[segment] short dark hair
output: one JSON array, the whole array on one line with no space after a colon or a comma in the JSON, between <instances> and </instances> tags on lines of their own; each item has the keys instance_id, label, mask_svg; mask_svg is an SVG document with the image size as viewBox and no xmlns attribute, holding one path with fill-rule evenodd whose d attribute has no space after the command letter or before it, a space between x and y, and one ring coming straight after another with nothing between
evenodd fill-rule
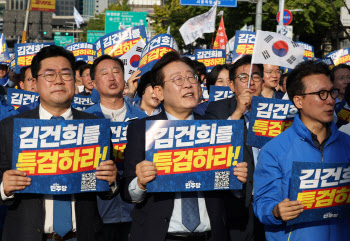
<instances>
[{"instance_id":1,"label":"short dark hair","mask_svg":"<svg viewBox=\"0 0 350 241\"><path fill-rule=\"evenodd\" d=\"M288 79L289 73L283 73L280 78L279 83L280 86L283 86L283 80L286 76Z\"/></svg>"},{"instance_id":2,"label":"short dark hair","mask_svg":"<svg viewBox=\"0 0 350 241\"><path fill-rule=\"evenodd\" d=\"M38 73L41 67L41 61L42 61L47 58L54 57L58 57L60 56L66 58L69 62L71 66L73 73L75 70L75 58L72 52L64 49L63 47L58 46L54 45L50 45L41 49L34 57L32 61L31 66L32 76L37 79L38 77Z\"/></svg>"},{"instance_id":3,"label":"short dark hair","mask_svg":"<svg viewBox=\"0 0 350 241\"><path fill-rule=\"evenodd\" d=\"M143 95L147 86L151 84L151 72L149 71L147 72L141 76L140 80L138 84L137 91L138 96L139 96L141 99Z\"/></svg>"},{"instance_id":4,"label":"short dark hair","mask_svg":"<svg viewBox=\"0 0 350 241\"><path fill-rule=\"evenodd\" d=\"M229 75L231 81L234 81L236 76L236 72L239 67L247 65L251 65L252 57L251 55L244 55L244 56L237 60L232 66L230 70ZM253 64L256 65L258 67L262 76L264 68L262 64Z\"/></svg>"},{"instance_id":5,"label":"short dark hair","mask_svg":"<svg viewBox=\"0 0 350 241\"><path fill-rule=\"evenodd\" d=\"M350 83L348 83L346 87L345 92L344 98L345 98L347 104L350 105Z\"/></svg>"},{"instance_id":6,"label":"short dark hair","mask_svg":"<svg viewBox=\"0 0 350 241\"><path fill-rule=\"evenodd\" d=\"M124 76L124 65L122 61L120 59L111 57L110 55L103 55L95 59L90 69L90 75L92 80L95 80L96 69L98 64L104 60L109 59L113 60L120 65L120 66L122 70Z\"/></svg>"},{"instance_id":7,"label":"short dark hair","mask_svg":"<svg viewBox=\"0 0 350 241\"><path fill-rule=\"evenodd\" d=\"M185 60L180 57L179 53L174 51L167 52L169 53L164 54L162 58L155 63L151 70L152 75L151 76L151 83L152 87L159 85L163 87L164 85L164 74L162 70L165 66L171 63L176 62L181 62L187 64L192 70L195 75L196 72L192 66L188 64Z\"/></svg>"},{"instance_id":8,"label":"short dark hair","mask_svg":"<svg viewBox=\"0 0 350 241\"><path fill-rule=\"evenodd\" d=\"M331 70L330 77L331 80L333 84L334 82L334 76L336 71L340 69L346 69L350 70L350 66L345 64L341 64L339 65L338 65L332 68L334 69Z\"/></svg>"},{"instance_id":9,"label":"short dark hair","mask_svg":"<svg viewBox=\"0 0 350 241\"><path fill-rule=\"evenodd\" d=\"M22 67L20 71L19 80L20 81L25 82L25 73L27 69L32 68L29 66L24 66L26 67Z\"/></svg>"},{"instance_id":10,"label":"short dark hair","mask_svg":"<svg viewBox=\"0 0 350 241\"><path fill-rule=\"evenodd\" d=\"M201 81L201 79L200 79L202 75L205 75L206 77L206 66L204 65L205 64L196 60L193 60L194 67L197 72L199 80Z\"/></svg>"},{"instance_id":11,"label":"short dark hair","mask_svg":"<svg viewBox=\"0 0 350 241\"><path fill-rule=\"evenodd\" d=\"M229 71L230 70L230 66L226 64L222 64L224 65L216 65L212 70L208 76L206 80L206 85L209 93L210 89L210 85L215 85L216 82L219 75L221 71L225 69Z\"/></svg>"},{"instance_id":12,"label":"short dark hair","mask_svg":"<svg viewBox=\"0 0 350 241\"><path fill-rule=\"evenodd\" d=\"M293 98L297 95L303 94L305 91L305 86L302 80L304 78L311 75L323 74L329 77L330 75L330 71L328 67L329 66L322 62L315 63L317 62L311 61L307 61L299 63L290 73L287 79L287 83L286 84L288 96L290 100L294 103Z\"/></svg>"},{"instance_id":13,"label":"short dark hair","mask_svg":"<svg viewBox=\"0 0 350 241\"><path fill-rule=\"evenodd\" d=\"M83 73L86 69L91 69L92 65L90 64L86 64L84 65L79 68L79 73L81 77Z\"/></svg>"}]
</instances>

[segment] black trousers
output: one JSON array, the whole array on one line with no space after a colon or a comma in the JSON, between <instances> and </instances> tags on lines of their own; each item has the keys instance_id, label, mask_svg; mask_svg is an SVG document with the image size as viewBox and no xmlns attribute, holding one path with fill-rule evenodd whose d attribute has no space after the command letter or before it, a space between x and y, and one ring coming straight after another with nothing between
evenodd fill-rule
<instances>
[{"instance_id":1,"label":"black trousers","mask_svg":"<svg viewBox=\"0 0 350 241\"><path fill-rule=\"evenodd\" d=\"M131 222L124 222L122 223L118 223L104 224L99 237L99 240L108 241L128 241L129 239L130 230L131 226Z\"/></svg>"}]
</instances>

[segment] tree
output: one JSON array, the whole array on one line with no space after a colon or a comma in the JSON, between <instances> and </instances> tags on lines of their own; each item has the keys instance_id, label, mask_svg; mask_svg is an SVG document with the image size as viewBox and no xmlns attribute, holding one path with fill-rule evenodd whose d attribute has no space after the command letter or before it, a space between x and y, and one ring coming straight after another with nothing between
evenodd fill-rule
<instances>
[{"instance_id":1,"label":"tree","mask_svg":"<svg viewBox=\"0 0 350 241\"><path fill-rule=\"evenodd\" d=\"M328 37L331 38L332 34L337 27L337 18L332 8L330 1L326 0L296 0L294 1L285 1L285 9L303 9L303 11L297 12L293 12L293 23L292 21L294 35L301 41L314 45L316 53L320 53L323 39ZM209 7L183 6L179 4L179 0L169 0L164 6L154 6L154 14L153 19L156 23L152 25L158 34L166 32L168 26L171 26L171 34L176 40L180 48L185 47L183 40L179 32L179 28L190 18L196 16L209 10ZM227 35L229 39L235 35L235 31L241 29L245 24L250 25L255 25L255 20L256 4L247 2L238 2L236 8L218 8L218 12L224 10L224 20ZM263 3L263 9L262 30L275 32L277 23L276 16L279 9L279 0L269 0ZM197 44L206 44L210 46L213 34L205 34L205 39L196 40ZM340 7L344 5L343 0L332 0L339 15ZM219 19L216 22L216 30L219 24Z\"/></svg>"},{"instance_id":2,"label":"tree","mask_svg":"<svg viewBox=\"0 0 350 241\"><path fill-rule=\"evenodd\" d=\"M87 41L87 30L105 30L105 15L103 14L94 14L96 15L92 18L90 18L88 22L86 27L83 28L83 32L80 37L81 37L82 41L85 42ZM129 5L128 4L128 0L122 0L115 4L110 4L107 9L104 12L107 10L114 11L131 11L131 9Z\"/></svg>"}]
</instances>

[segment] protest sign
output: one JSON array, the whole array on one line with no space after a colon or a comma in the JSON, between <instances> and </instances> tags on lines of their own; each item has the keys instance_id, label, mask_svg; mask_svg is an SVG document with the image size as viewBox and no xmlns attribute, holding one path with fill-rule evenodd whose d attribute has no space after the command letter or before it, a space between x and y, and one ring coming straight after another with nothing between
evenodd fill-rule
<instances>
[{"instance_id":1,"label":"protest sign","mask_svg":"<svg viewBox=\"0 0 350 241\"><path fill-rule=\"evenodd\" d=\"M249 124L247 140L248 145L256 147L261 148L270 140L278 135L285 130L291 126L295 115L298 111L296 107L288 100L275 99L259 97L253 96L250 116L249 120Z\"/></svg>"},{"instance_id":2,"label":"protest sign","mask_svg":"<svg viewBox=\"0 0 350 241\"><path fill-rule=\"evenodd\" d=\"M144 39L145 42L147 37L146 31L144 26L136 26L138 27L133 27L113 32L105 35L96 41L96 45L97 57L104 55L109 55L113 57L119 57L123 55L131 49L140 39Z\"/></svg>"},{"instance_id":3,"label":"protest sign","mask_svg":"<svg viewBox=\"0 0 350 241\"><path fill-rule=\"evenodd\" d=\"M298 215L298 217L287 222L287 225L291 225L297 223L317 221L328 220L339 218L346 218L350 217L350 163L299 162L293 162L292 170L292 174L289 193L289 200L300 200L304 206L304 211Z\"/></svg>"},{"instance_id":4,"label":"protest sign","mask_svg":"<svg viewBox=\"0 0 350 241\"><path fill-rule=\"evenodd\" d=\"M65 49L72 51L76 61L84 61L87 63L92 64L96 55L95 45L90 43L84 42L79 42L77 43L73 43L69 45L66 46Z\"/></svg>"},{"instance_id":5,"label":"protest sign","mask_svg":"<svg viewBox=\"0 0 350 241\"><path fill-rule=\"evenodd\" d=\"M12 88L8 88L7 91L7 104L10 105L11 105L16 109L22 106L28 105L37 101L38 101L39 96L38 93L19 89Z\"/></svg>"},{"instance_id":6,"label":"protest sign","mask_svg":"<svg viewBox=\"0 0 350 241\"><path fill-rule=\"evenodd\" d=\"M226 86L218 86L212 85L210 86L209 95L209 102L216 101L223 99L230 98L234 96L234 94L231 90L230 87Z\"/></svg>"},{"instance_id":7,"label":"protest sign","mask_svg":"<svg viewBox=\"0 0 350 241\"><path fill-rule=\"evenodd\" d=\"M77 94L78 95L74 95L74 97L71 103L71 106L76 109L79 110L83 111L84 110L95 104L92 100L91 95L90 96L86 96Z\"/></svg>"},{"instance_id":8,"label":"protest sign","mask_svg":"<svg viewBox=\"0 0 350 241\"><path fill-rule=\"evenodd\" d=\"M142 53L141 54L141 60L139 63L139 68L141 71L141 75L151 70L154 65L158 60L162 58L162 56L168 52L173 51L178 51L178 47L176 42L175 40L171 35L167 34L160 34L151 39L146 45L143 49Z\"/></svg>"},{"instance_id":9,"label":"protest sign","mask_svg":"<svg viewBox=\"0 0 350 241\"><path fill-rule=\"evenodd\" d=\"M248 31L238 30L237 29L234 41L234 45L232 53L232 63L236 62L236 61L244 55L252 55L253 53L256 36L255 32Z\"/></svg>"},{"instance_id":10,"label":"protest sign","mask_svg":"<svg viewBox=\"0 0 350 241\"><path fill-rule=\"evenodd\" d=\"M215 66L221 64L219 65L225 64L225 50L217 49L195 49L195 53L194 51L195 56L195 60L196 60L203 63L206 67L207 73L210 73L211 71Z\"/></svg>"},{"instance_id":11,"label":"protest sign","mask_svg":"<svg viewBox=\"0 0 350 241\"><path fill-rule=\"evenodd\" d=\"M50 120L28 119L14 119L13 144L13 156L12 169L16 169L27 173L27 176L31 178L31 185L22 190L16 192L23 193L62 194L68 194L84 192L91 192L108 191L109 187L108 182L96 179L95 170L101 161L109 160L110 132L110 121L106 119L82 120Z\"/></svg>"},{"instance_id":12,"label":"protest sign","mask_svg":"<svg viewBox=\"0 0 350 241\"><path fill-rule=\"evenodd\" d=\"M21 44L15 44L15 58L16 64L15 71L16 69L16 74L19 74L21 68L27 66L31 65L32 60L36 53L38 53L42 48L47 46L54 45L54 43L25 43Z\"/></svg>"},{"instance_id":13,"label":"protest sign","mask_svg":"<svg viewBox=\"0 0 350 241\"><path fill-rule=\"evenodd\" d=\"M173 192L194 191L217 190L238 189L242 188L241 182L233 174L233 167L238 163L243 162L243 120L217 120L214 122L210 120L175 121L165 120L158 120L156 121L146 121L146 160L153 161L157 168L157 176L153 181L147 184L147 192Z\"/></svg>"},{"instance_id":14,"label":"protest sign","mask_svg":"<svg viewBox=\"0 0 350 241\"><path fill-rule=\"evenodd\" d=\"M330 57L326 57L322 59L317 59L316 62L322 62L328 65L328 66L331 71L334 66L335 66L332 59Z\"/></svg>"},{"instance_id":15,"label":"protest sign","mask_svg":"<svg viewBox=\"0 0 350 241\"><path fill-rule=\"evenodd\" d=\"M129 124L129 122L111 122L111 128L112 136L111 140L113 147L113 155L115 163L117 167L118 173L120 175L122 175L124 170L124 162L125 156L124 158L124 153L127 142L127 128Z\"/></svg>"},{"instance_id":16,"label":"protest sign","mask_svg":"<svg viewBox=\"0 0 350 241\"><path fill-rule=\"evenodd\" d=\"M315 55L314 54L314 47L311 45L303 42L297 41L295 42L300 46L304 48L304 53L303 57L304 61L310 60L314 60Z\"/></svg>"},{"instance_id":17,"label":"protest sign","mask_svg":"<svg viewBox=\"0 0 350 241\"><path fill-rule=\"evenodd\" d=\"M340 64L348 64L346 63L350 62L349 50L350 48L344 48L346 49L342 49L334 51L326 55L325 58L331 58L334 64L334 66L336 66Z\"/></svg>"},{"instance_id":18,"label":"protest sign","mask_svg":"<svg viewBox=\"0 0 350 241\"><path fill-rule=\"evenodd\" d=\"M338 119L346 123L350 122L350 107L346 102L345 100L344 102L342 102L339 109L340 109L337 113Z\"/></svg>"},{"instance_id":19,"label":"protest sign","mask_svg":"<svg viewBox=\"0 0 350 241\"><path fill-rule=\"evenodd\" d=\"M202 91L202 95L201 99L204 101L208 101L209 99L209 95L207 87L202 83L201 85Z\"/></svg>"}]
</instances>

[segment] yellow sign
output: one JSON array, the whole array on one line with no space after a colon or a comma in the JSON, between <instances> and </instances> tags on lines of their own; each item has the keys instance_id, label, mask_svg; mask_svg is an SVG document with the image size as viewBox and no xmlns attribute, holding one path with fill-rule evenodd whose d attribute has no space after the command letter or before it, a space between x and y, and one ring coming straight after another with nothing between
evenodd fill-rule
<instances>
[{"instance_id":1,"label":"yellow sign","mask_svg":"<svg viewBox=\"0 0 350 241\"><path fill-rule=\"evenodd\" d=\"M55 12L55 0L32 0L31 5L31 10L36 11L42 11Z\"/></svg>"}]
</instances>

